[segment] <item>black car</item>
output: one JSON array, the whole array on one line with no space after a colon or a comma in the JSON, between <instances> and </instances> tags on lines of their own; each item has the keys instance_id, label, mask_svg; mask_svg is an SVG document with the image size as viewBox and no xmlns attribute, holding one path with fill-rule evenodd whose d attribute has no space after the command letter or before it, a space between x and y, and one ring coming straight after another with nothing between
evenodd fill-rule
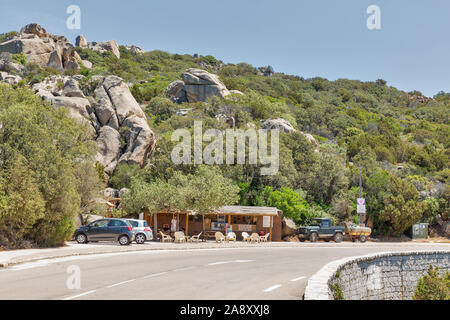
<instances>
[{"instance_id":1,"label":"black car","mask_svg":"<svg viewBox=\"0 0 450 320\"><path fill-rule=\"evenodd\" d=\"M110 241L118 241L120 245L129 245L134 239L134 234L132 230L132 226L126 221L119 219L102 219L93 222L86 226L82 226L78 228L75 232L75 240L81 244L85 244L89 242Z\"/></svg>"}]
</instances>

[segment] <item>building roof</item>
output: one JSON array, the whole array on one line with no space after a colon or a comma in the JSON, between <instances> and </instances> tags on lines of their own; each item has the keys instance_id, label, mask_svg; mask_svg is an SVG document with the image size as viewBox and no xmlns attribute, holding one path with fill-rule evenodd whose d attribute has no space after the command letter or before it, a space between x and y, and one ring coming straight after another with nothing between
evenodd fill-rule
<instances>
[{"instance_id":1,"label":"building roof","mask_svg":"<svg viewBox=\"0 0 450 320\"><path fill-rule=\"evenodd\" d=\"M277 216L282 211L278 209L273 207L260 207L238 206L226 206L221 208L216 212L219 214L230 214L241 215L264 216Z\"/></svg>"},{"instance_id":2,"label":"building roof","mask_svg":"<svg viewBox=\"0 0 450 320\"><path fill-rule=\"evenodd\" d=\"M209 213L212 215L216 214L217 215L239 215L260 216L276 216L283 211L273 207L262 207L240 206L224 206L214 212ZM165 209L167 210L162 210L157 213L162 214L178 214L176 213L192 215L193 216L199 213L190 210L186 212L180 212L172 211Z\"/></svg>"}]
</instances>

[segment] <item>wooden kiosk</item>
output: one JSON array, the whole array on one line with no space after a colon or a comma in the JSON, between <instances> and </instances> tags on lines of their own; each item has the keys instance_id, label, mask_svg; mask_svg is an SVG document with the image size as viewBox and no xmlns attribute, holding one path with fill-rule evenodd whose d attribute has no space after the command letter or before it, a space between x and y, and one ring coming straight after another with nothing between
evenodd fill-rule
<instances>
[{"instance_id":1,"label":"wooden kiosk","mask_svg":"<svg viewBox=\"0 0 450 320\"><path fill-rule=\"evenodd\" d=\"M168 210L164 210L154 214L145 213L144 218L153 230L155 237L162 231L169 234L171 230L172 219L176 219L177 224L176 229L184 232L188 236L196 235L205 230L212 234L217 231L225 233L228 226L235 233L240 240L242 232L253 233L258 233L262 231L266 234L270 233L269 241L282 241L281 235L282 221L282 213L278 208L264 207L225 206L209 214L201 215L191 211L187 212L175 212Z\"/></svg>"}]
</instances>

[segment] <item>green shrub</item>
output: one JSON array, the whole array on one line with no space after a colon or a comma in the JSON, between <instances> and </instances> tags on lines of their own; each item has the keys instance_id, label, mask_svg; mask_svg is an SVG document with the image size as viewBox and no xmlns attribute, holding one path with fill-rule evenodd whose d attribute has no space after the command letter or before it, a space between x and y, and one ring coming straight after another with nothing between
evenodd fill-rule
<instances>
[{"instance_id":1,"label":"green shrub","mask_svg":"<svg viewBox=\"0 0 450 320\"><path fill-rule=\"evenodd\" d=\"M450 300L450 272L448 271L441 277L438 267L434 268L430 265L428 272L424 277L420 278L418 284L417 288L413 297L414 300Z\"/></svg>"},{"instance_id":2,"label":"green shrub","mask_svg":"<svg viewBox=\"0 0 450 320\"><path fill-rule=\"evenodd\" d=\"M14 53L11 57L13 62L14 62L18 64L25 65L27 64L27 59L26 55L22 52L21 53L15 54Z\"/></svg>"},{"instance_id":3,"label":"green shrub","mask_svg":"<svg viewBox=\"0 0 450 320\"><path fill-rule=\"evenodd\" d=\"M16 31L12 31L4 34L0 34L0 43L6 42L5 41L9 38L14 36L18 36L19 33Z\"/></svg>"},{"instance_id":4,"label":"green shrub","mask_svg":"<svg viewBox=\"0 0 450 320\"><path fill-rule=\"evenodd\" d=\"M331 290L333 294L334 300L345 300L345 298L343 294L342 289L340 285L341 284L335 283L337 284L333 284L329 285L330 289Z\"/></svg>"}]
</instances>

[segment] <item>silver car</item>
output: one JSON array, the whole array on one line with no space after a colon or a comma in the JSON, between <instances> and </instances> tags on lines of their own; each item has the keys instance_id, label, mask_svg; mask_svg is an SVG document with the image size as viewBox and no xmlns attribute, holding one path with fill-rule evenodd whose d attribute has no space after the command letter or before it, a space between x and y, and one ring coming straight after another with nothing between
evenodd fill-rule
<instances>
[{"instance_id":1,"label":"silver car","mask_svg":"<svg viewBox=\"0 0 450 320\"><path fill-rule=\"evenodd\" d=\"M153 239L153 233L151 229L145 220L127 219L125 220L130 223L133 229L134 234L135 236L135 240L137 244L143 244L147 241L152 241Z\"/></svg>"}]
</instances>

